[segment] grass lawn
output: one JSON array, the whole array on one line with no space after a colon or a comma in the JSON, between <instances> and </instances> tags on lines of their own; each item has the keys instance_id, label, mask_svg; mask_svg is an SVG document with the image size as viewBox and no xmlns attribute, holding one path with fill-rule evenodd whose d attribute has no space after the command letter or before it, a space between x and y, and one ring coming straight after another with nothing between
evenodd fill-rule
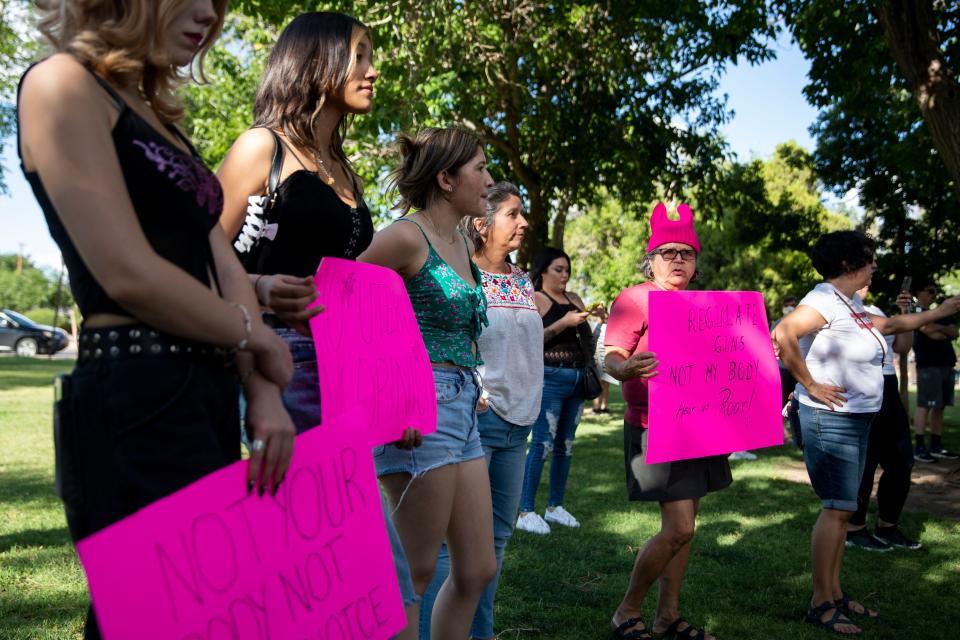
<instances>
[{"instance_id":1,"label":"grass lawn","mask_svg":"<svg viewBox=\"0 0 960 640\"><path fill-rule=\"evenodd\" d=\"M497 606L499 638L577 640L609 638L609 620L624 591L637 547L658 530L658 512L655 504L630 503L625 499L621 426L622 403L616 395L611 416L600 418L587 414L579 430L566 507L582 521L581 530L557 528L546 538L518 532L509 545ZM812 639L832 637L800 622L810 594L808 537L819 506L810 488L784 478L783 464L800 460L799 453L789 447L760 451L760 461L734 463L734 486L704 499L682 599L683 614L698 625L705 625L722 640ZM84 579L69 542L63 515L52 489L51 378L71 367L73 362L1 358L0 363L0 557L0 638L79 638L86 600ZM848 593L883 611L882 623L864 623L866 638L952 637L954 609L960 598L960 523L911 512L902 518L906 531L919 534L925 548L914 552L898 550L878 556L850 549L845 556L844 583ZM948 413L946 444L960 450L960 411ZM646 614L652 616L655 592L647 599ZM544 485L538 498L541 510L547 494Z\"/></svg>"}]
</instances>

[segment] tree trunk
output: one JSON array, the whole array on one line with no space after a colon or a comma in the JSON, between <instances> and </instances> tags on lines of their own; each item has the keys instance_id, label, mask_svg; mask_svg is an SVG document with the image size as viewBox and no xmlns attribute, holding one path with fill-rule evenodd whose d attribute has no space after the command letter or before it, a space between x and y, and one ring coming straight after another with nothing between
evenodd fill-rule
<instances>
[{"instance_id":1,"label":"tree trunk","mask_svg":"<svg viewBox=\"0 0 960 640\"><path fill-rule=\"evenodd\" d=\"M909 351L908 353L899 355L899 390L900 398L907 412L909 419L909 409L910 405L909 400Z\"/></svg>"},{"instance_id":2,"label":"tree trunk","mask_svg":"<svg viewBox=\"0 0 960 640\"><path fill-rule=\"evenodd\" d=\"M934 11L930 0L887 0L880 5L878 15L886 41L901 72L905 77L927 126L936 149L953 181L954 192L960 202L960 87L953 71L948 67L942 50Z\"/></svg>"},{"instance_id":3,"label":"tree trunk","mask_svg":"<svg viewBox=\"0 0 960 640\"><path fill-rule=\"evenodd\" d=\"M557 210L554 218L552 230L550 238L550 246L563 250L564 250L564 239L566 216L566 207L562 207Z\"/></svg>"},{"instance_id":4,"label":"tree trunk","mask_svg":"<svg viewBox=\"0 0 960 640\"><path fill-rule=\"evenodd\" d=\"M520 267L528 271L534 258L547 243L547 230L548 226L547 211L540 191L529 184L525 184L529 200L529 207L526 213L526 218L529 224L529 230L519 251L517 263Z\"/></svg>"}]
</instances>

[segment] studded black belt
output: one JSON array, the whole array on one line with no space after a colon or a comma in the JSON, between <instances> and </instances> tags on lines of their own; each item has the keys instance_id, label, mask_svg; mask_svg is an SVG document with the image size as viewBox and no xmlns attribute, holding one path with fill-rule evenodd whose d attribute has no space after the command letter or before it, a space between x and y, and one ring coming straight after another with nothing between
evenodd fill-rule
<instances>
[{"instance_id":1,"label":"studded black belt","mask_svg":"<svg viewBox=\"0 0 960 640\"><path fill-rule=\"evenodd\" d=\"M84 329L80 332L79 343L78 363L100 360L115 360L132 358L168 356L214 360L227 366L232 364L234 357L232 350L169 335L142 324Z\"/></svg>"}]
</instances>

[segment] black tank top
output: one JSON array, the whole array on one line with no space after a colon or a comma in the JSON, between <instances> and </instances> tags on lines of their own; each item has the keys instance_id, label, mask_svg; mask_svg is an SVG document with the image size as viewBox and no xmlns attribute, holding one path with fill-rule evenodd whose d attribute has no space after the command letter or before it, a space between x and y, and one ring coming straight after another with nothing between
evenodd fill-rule
<instances>
[{"instance_id":1,"label":"black tank top","mask_svg":"<svg viewBox=\"0 0 960 640\"><path fill-rule=\"evenodd\" d=\"M590 335L588 326L584 323L575 327L569 327L544 343L544 365L549 366L568 366L583 367L586 363L586 358L577 331L586 330L585 337L589 345ZM546 314L541 318L545 328L557 321L571 311L581 311L577 306L569 302L560 304L545 292L540 291L550 299L551 305Z\"/></svg>"},{"instance_id":2,"label":"black tank top","mask_svg":"<svg viewBox=\"0 0 960 640\"><path fill-rule=\"evenodd\" d=\"M169 125L169 130L186 144L191 153L186 153L172 144L158 131L130 108L110 84L88 69L110 97L120 114L112 131L112 137L126 187L142 230L155 252L209 287L208 271L216 274L209 238L210 230L218 223L223 203L223 193L218 179L202 163L195 149L176 127ZM71 290L84 318L97 313L131 314L110 298L87 268L66 231L37 173L26 169L21 158L21 168L44 214L51 235L61 250L69 275ZM19 125L17 146L20 153Z\"/></svg>"},{"instance_id":3,"label":"black tank top","mask_svg":"<svg viewBox=\"0 0 960 640\"><path fill-rule=\"evenodd\" d=\"M263 274L287 274L302 277L314 275L323 256L355 260L370 244L374 231L371 215L358 190L354 188L355 207L350 207L340 199L335 190L315 173L304 168L292 172L277 188L277 197L270 214L270 222L278 225L273 241L266 241L261 258L249 267ZM291 154L299 163L299 159L286 147L286 152Z\"/></svg>"}]
</instances>

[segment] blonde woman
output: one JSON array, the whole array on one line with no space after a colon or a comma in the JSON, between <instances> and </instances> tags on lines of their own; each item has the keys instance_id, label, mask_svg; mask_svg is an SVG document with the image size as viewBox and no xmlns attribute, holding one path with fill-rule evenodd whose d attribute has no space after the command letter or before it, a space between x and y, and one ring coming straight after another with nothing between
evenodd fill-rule
<instances>
[{"instance_id":1,"label":"blonde woman","mask_svg":"<svg viewBox=\"0 0 960 640\"><path fill-rule=\"evenodd\" d=\"M41 30L56 52L27 71L21 83L18 106L19 151L23 167L70 272L71 287L84 318L77 363L59 403L58 472L70 533L77 541L240 457L238 437L238 372L249 402L247 421L254 441L248 480L260 492L274 490L292 454L294 430L279 393L293 371L286 346L256 317L254 291L217 223L223 199L219 184L176 125L183 110L173 91L182 82L182 69L199 62L220 31L227 0L41 1ZM88 638L101 637L91 610L84 635Z\"/></svg>"}]
</instances>

